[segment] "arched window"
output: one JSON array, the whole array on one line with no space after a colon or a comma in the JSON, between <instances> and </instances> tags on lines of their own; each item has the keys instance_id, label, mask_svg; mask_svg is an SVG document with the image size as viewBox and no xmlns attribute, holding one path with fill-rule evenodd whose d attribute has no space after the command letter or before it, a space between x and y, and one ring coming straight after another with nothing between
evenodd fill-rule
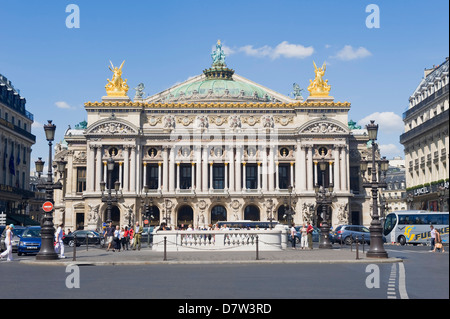
<instances>
[{"instance_id":1,"label":"arched window","mask_svg":"<svg viewBox=\"0 0 450 319\"><path fill-rule=\"evenodd\" d=\"M178 211L177 222L177 226L181 227L182 223L186 228L189 224L193 224L193 211L192 207L191 207L187 205L180 207Z\"/></svg>"},{"instance_id":2,"label":"arched window","mask_svg":"<svg viewBox=\"0 0 450 319\"><path fill-rule=\"evenodd\" d=\"M221 205L217 205L213 207L211 211L211 223L214 224L220 221L226 221L227 219L227 212L225 207Z\"/></svg>"},{"instance_id":3,"label":"arched window","mask_svg":"<svg viewBox=\"0 0 450 319\"><path fill-rule=\"evenodd\" d=\"M249 205L245 208L244 213L244 218L245 220L258 221L260 220L260 211L258 207L254 205Z\"/></svg>"}]
</instances>

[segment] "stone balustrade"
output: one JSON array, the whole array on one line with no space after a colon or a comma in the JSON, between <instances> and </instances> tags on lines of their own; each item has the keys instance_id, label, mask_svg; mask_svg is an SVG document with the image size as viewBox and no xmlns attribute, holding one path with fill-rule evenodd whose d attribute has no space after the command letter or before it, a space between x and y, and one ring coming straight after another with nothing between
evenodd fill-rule
<instances>
[{"instance_id":1,"label":"stone balustrade","mask_svg":"<svg viewBox=\"0 0 450 319\"><path fill-rule=\"evenodd\" d=\"M164 238L166 238L166 251L231 251L255 251L257 239L258 241L258 250L263 251L277 251L286 249L287 243L287 232L283 226L278 226L271 230L228 230L206 231L158 231L153 236L153 245L152 249L156 251L164 251Z\"/></svg>"}]
</instances>

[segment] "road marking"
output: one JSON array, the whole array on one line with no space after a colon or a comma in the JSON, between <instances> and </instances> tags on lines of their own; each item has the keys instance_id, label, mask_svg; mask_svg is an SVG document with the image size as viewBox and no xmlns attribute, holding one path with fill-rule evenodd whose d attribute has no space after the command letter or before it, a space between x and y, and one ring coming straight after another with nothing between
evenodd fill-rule
<instances>
[{"instance_id":1,"label":"road marking","mask_svg":"<svg viewBox=\"0 0 450 319\"><path fill-rule=\"evenodd\" d=\"M396 265L394 262L391 267L391 271L390 275L389 280L387 291L387 298L393 299L397 299L395 284L396 284Z\"/></svg>"},{"instance_id":2,"label":"road marking","mask_svg":"<svg viewBox=\"0 0 450 319\"><path fill-rule=\"evenodd\" d=\"M399 288L400 298L403 299L409 299L406 289L406 279L405 268L403 262L399 263Z\"/></svg>"}]
</instances>

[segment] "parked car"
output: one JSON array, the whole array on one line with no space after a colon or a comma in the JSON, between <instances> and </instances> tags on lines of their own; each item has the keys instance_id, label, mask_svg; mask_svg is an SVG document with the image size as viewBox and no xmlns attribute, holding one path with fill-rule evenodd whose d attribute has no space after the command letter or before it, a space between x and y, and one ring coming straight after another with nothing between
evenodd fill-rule
<instances>
[{"instance_id":1,"label":"parked car","mask_svg":"<svg viewBox=\"0 0 450 319\"><path fill-rule=\"evenodd\" d=\"M364 238L364 243L370 244L370 231L368 227L361 225L341 225L335 228L334 237L335 242L340 243L341 241L347 245L349 245L353 242L356 242L356 237L358 238L358 242L362 243ZM386 239L383 235L383 241L386 242Z\"/></svg>"},{"instance_id":2,"label":"parked car","mask_svg":"<svg viewBox=\"0 0 450 319\"><path fill-rule=\"evenodd\" d=\"M64 236L63 241L64 244L70 246L68 247L73 247L75 242L75 237L76 235L77 246L84 245L86 244L86 238L87 236L88 244L91 245L103 245L105 240L103 236L96 232L91 230L78 230Z\"/></svg>"},{"instance_id":3,"label":"parked car","mask_svg":"<svg viewBox=\"0 0 450 319\"><path fill-rule=\"evenodd\" d=\"M17 251L19 257L23 254L35 254L39 252L41 247L41 226L31 226L26 228L22 234L21 238L18 245L18 249Z\"/></svg>"},{"instance_id":4,"label":"parked car","mask_svg":"<svg viewBox=\"0 0 450 319\"><path fill-rule=\"evenodd\" d=\"M17 252L18 246L20 239L20 237L25 229L26 229L26 227L20 226L14 226L13 230L12 249L13 252ZM6 228L2 233L0 241L0 249L1 251L5 251L6 249L5 239L6 235Z\"/></svg>"}]
</instances>

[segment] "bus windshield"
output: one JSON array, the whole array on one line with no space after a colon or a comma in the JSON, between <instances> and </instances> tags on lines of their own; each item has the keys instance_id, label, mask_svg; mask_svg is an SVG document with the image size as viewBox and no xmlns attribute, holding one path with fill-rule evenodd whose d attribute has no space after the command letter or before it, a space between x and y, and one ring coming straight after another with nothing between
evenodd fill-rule
<instances>
[{"instance_id":1,"label":"bus windshield","mask_svg":"<svg viewBox=\"0 0 450 319\"><path fill-rule=\"evenodd\" d=\"M387 236L392 230L395 227L397 220L396 214L391 213L386 217L384 227L384 235Z\"/></svg>"}]
</instances>

